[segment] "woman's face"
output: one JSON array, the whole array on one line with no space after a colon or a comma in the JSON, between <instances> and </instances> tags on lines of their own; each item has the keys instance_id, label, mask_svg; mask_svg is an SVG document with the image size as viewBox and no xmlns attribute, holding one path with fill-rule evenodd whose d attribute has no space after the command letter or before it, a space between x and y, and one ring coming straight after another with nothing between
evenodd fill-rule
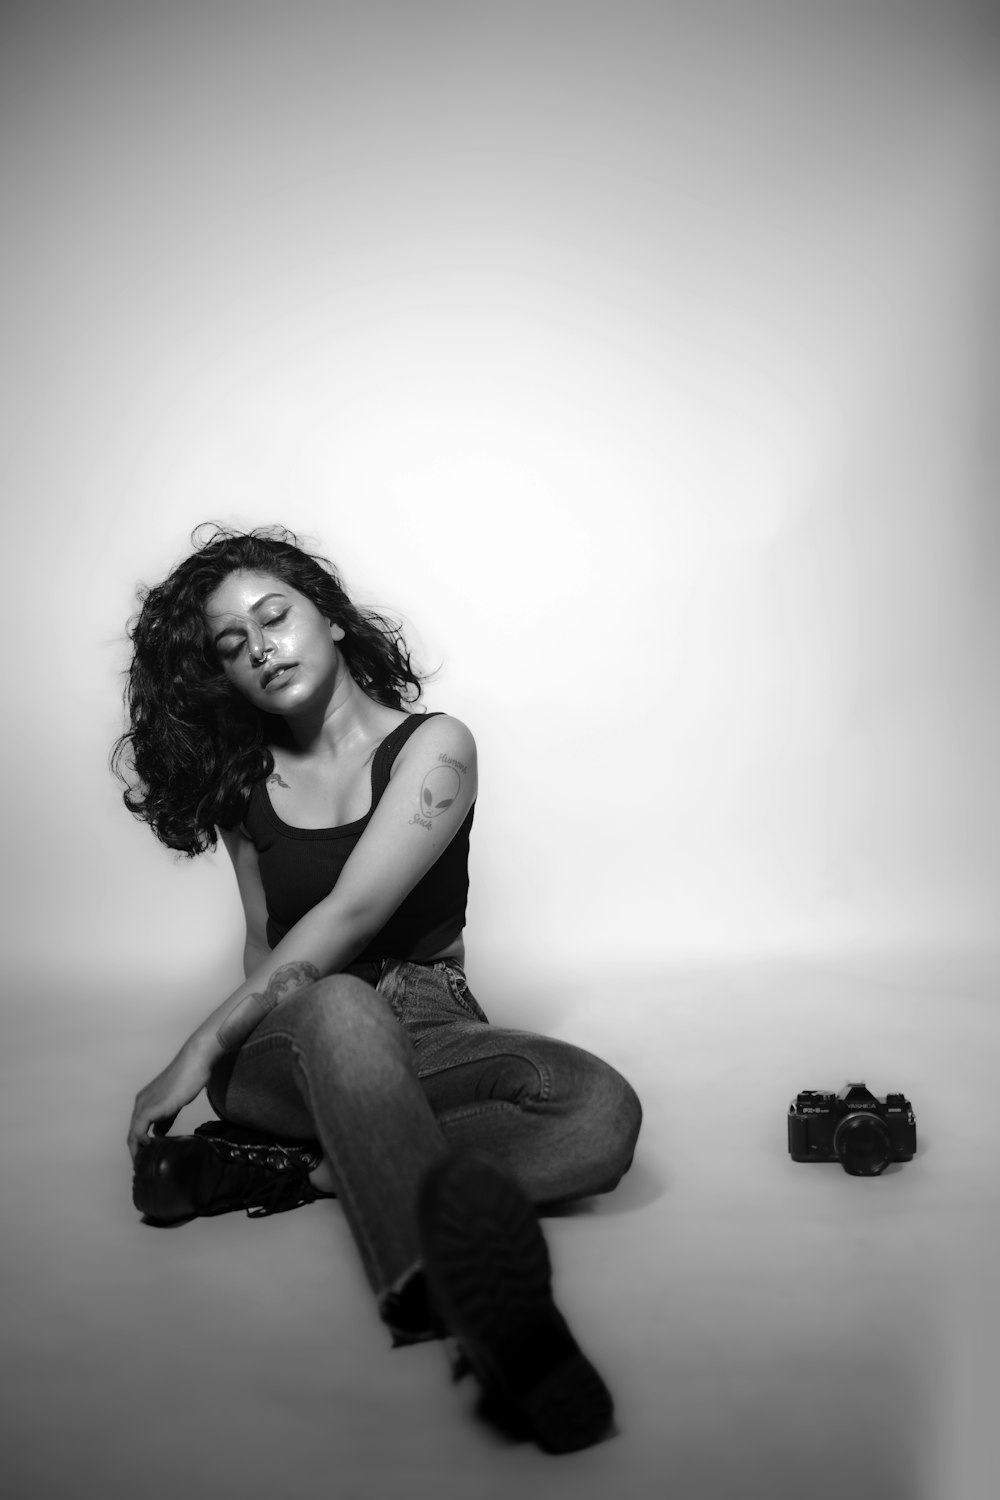
<instances>
[{"instance_id":1,"label":"woman's face","mask_svg":"<svg viewBox=\"0 0 1000 1500\"><path fill-rule=\"evenodd\" d=\"M341 659L335 643L345 638L343 628L330 622L310 600L276 576L261 572L240 572L229 575L206 600L205 618L209 641L227 677L244 697L263 711L284 716L316 704L318 695L332 692Z\"/></svg>"}]
</instances>

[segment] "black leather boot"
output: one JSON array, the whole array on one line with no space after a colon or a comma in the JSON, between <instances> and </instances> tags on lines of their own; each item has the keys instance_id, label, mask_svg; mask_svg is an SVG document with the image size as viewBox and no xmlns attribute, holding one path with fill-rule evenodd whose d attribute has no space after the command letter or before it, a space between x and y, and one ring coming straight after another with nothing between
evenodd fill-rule
<instances>
[{"instance_id":1,"label":"black leather boot","mask_svg":"<svg viewBox=\"0 0 1000 1500\"><path fill-rule=\"evenodd\" d=\"M134 1170L132 1202L150 1224L163 1225L245 1209L249 1217L265 1216L333 1195L318 1191L308 1179L323 1157L318 1141L278 1139L248 1128L217 1120L198 1127L193 1135L152 1137L140 1148Z\"/></svg>"}]
</instances>

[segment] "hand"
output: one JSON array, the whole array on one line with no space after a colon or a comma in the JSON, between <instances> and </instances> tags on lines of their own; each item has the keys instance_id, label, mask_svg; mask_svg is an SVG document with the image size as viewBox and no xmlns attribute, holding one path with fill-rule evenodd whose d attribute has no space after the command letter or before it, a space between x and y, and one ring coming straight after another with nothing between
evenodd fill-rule
<instances>
[{"instance_id":1,"label":"hand","mask_svg":"<svg viewBox=\"0 0 1000 1500\"><path fill-rule=\"evenodd\" d=\"M210 1066L206 1055L184 1047L174 1060L137 1095L128 1135L128 1145L133 1161L146 1142L151 1127L156 1135L163 1135L168 1132L180 1110L198 1096L209 1080Z\"/></svg>"}]
</instances>

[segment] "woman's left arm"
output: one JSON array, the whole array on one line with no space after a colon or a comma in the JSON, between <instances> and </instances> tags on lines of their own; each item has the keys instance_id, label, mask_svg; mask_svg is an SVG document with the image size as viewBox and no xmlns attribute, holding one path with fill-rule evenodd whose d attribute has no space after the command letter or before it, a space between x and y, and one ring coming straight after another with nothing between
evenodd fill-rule
<instances>
[{"instance_id":1,"label":"woman's left arm","mask_svg":"<svg viewBox=\"0 0 1000 1500\"><path fill-rule=\"evenodd\" d=\"M450 716L435 715L413 732L394 763L390 782L331 893L305 914L243 983L197 1028L168 1067L137 1096L128 1142L133 1156L153 1126L159 1135L168 1131L180 1109L193 1100L208 1081L214 1062L240 1045L278 1002L302 986L345 968L381 928L435 862L461 827L477 794L476 746L468 727Z\"/></svg>"}]
</instances>

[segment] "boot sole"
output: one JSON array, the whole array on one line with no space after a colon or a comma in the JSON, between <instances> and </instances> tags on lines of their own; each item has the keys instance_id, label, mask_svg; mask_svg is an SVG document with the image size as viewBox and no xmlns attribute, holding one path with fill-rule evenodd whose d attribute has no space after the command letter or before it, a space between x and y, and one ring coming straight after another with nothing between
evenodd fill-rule
<instances>
[{"instance_id":1,"label":"boot sole","mask_svg":"<svg viewBox=\"0 0 1000 1500\"><path fill-rule=\"evenodd\" d=\"M589 1446L610 1435L614 1403L605 1383L579 1347L551 1296L551 1267L547 1248L530 1202L504 1174L485 1161L458 1157L446 1160L430 1172L420 1199L420 1225L426 1272L436 1307L496 1409L514 1414L514 1427L527 1427L537 1444L550 1453L565 1453Z\"/></svg>"}]
</instances>

